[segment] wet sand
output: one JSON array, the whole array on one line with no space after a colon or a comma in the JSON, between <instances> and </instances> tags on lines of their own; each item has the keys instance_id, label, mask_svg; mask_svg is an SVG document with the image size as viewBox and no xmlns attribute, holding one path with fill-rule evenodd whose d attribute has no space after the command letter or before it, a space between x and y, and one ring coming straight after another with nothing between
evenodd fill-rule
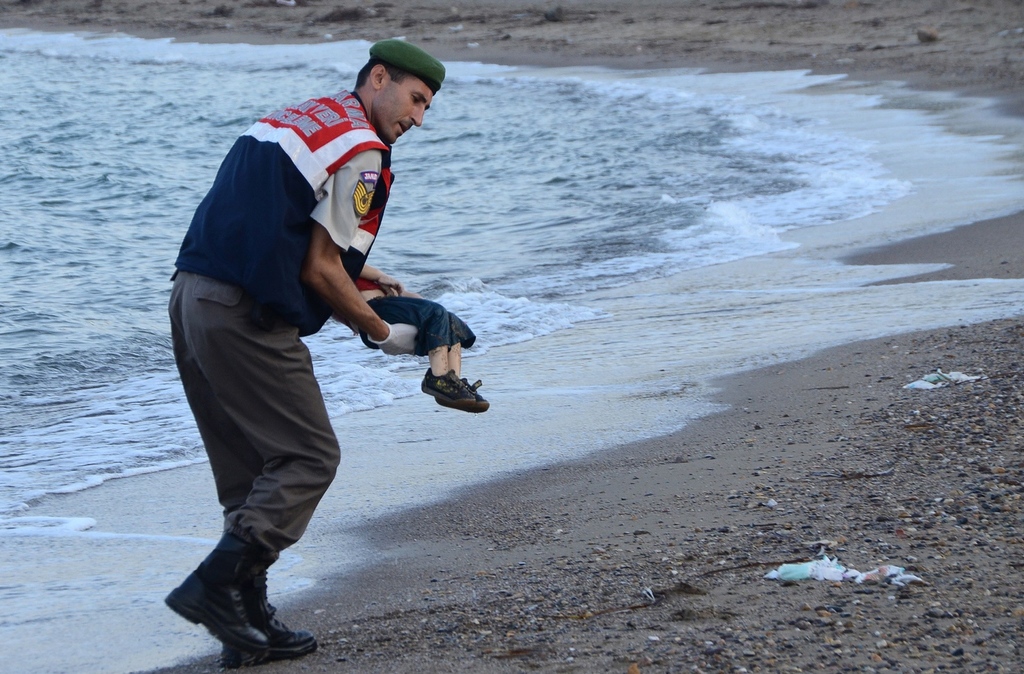
<instances>
[{"instance_id":1,"label":"wet sand","mask_svg":"<svg viewBox=\"0 0 1024 674\"><path fill-rule=\"evenodd\" d=\"M472 489L444 503L372 522L356 532L378 551L378 562L344 578L322 578L314 590L283 604L282 619L317 633L321 650L298 661L265 665L261 671L413 672L952 671L1020 671L1024 608L1019 556L1024 537L1021 519L1024 301L1019 318L910 334L833 348L807 359L723 378L716 401L729 407L674 434ZM298 41L406 36L447 58L538 64L593 63L615 66L695 66L742 70L800 68L910 81L919 86L998 96L1008 112L1020 112L1024 66L1024 10L1018 2L670 2L525 4L511 2L349 3L167 3L38 0L2 5L0 26L120 31L203 40ZM1024 215L1018 214L872 250L851 252L847 264L948 263L948 268L898 282L1024 278ZM886 562L904 566L927 582L903 587L807 581L791 585L762 580L763 572L782 562L808 558L823 550L861 571ZM987 377L935 391L904 390L902 385L938 368ZM215 657L161 671L216 672ZM922 43L918 28L934 28L940 39Z\"/></svg>"}]
</instances>

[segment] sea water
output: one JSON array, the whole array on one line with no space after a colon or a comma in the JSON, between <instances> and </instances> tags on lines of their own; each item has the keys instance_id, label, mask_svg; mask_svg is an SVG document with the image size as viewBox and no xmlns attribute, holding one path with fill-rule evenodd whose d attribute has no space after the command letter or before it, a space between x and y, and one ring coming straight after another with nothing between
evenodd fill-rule
<instances>
[{"instance_id":1,"label":"sea water","mask_svg":"<svg viewBox=\"0 0 1024 674\"><path fill-rule=\"evenodd\" d=\"M343 449L343 466L305 536L271 571L272 590L281 597L372 557L344 532L376 515L452 495L459 487L674 430L709 410L707 381L716 375L799 356L850 340L1020 314L1022 282L989 280L873 286L869 283L935 267L846 267L835 260L843 253L1024 208L1022 133L1015 121L998 119L986 101L910 91L897 83L866 84L800 72L705 74L693 70L621 71L586 68L537 69L454 62L422 126L394 146L395 187L372 263L466 318L480 338L464 363L464 376L483 379L492 410L476 417L439 408L417 389L426 362L368 350L344 328L334 324L307 340ZM18 646L18 672L117 672L158 666L214 649L208 636L163 608L162 599L218 537L219 519L205 458L171 360L165 307L179 241L228 148L253 120L279 107L351 86L369 45L359 42L270 46L177 43L169 40L9 31L0 33L0 137L5 151L0 183L0 640Z\"/></svg>"}]
</instances>

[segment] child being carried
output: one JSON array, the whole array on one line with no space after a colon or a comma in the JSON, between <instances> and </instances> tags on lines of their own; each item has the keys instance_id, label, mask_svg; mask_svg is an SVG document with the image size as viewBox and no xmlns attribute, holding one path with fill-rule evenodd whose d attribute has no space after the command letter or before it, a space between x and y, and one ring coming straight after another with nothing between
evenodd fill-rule
<instances>
[{"instance_id":1,"label":"child being carried","mask_svg":"<svg viewBox=\"0 0 1024 674\"><path fill-rule=\"evenodd\" d=\"M434 398L439 405L469 412L480 413L489 409L489 403L477 392L482 382L471 384L461 376L462 348L470 348L477 338L467 324L440 304L408 291L401 282L368 264L364 265L356 284L362 295L374 312L402 336L402 344L408 353L428 357L430 366L421 384L421 390ZM360 336L364 344L370 348L380 348L361 330Z\"/></svg>"}]
</instances>

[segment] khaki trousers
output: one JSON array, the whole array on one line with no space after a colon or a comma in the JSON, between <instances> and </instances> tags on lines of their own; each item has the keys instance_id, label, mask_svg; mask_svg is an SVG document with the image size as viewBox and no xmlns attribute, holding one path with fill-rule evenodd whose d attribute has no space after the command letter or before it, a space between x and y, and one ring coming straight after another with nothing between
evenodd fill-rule
<instances>
[{"instance_id":1,"label":"khaki trousers","mask_svg":"<svg viewBox=\"0 0 1024 674\"><path fill-rule=\"evenodd\" d=\"M311 357L296 328L277 319L267 330L257 326L250 317L254 301L239 287L197 274L179 272L175 278L169 306L174 354L181 380L208 455L225 519L225 531L278 552L298 541L335 475L340 459L340 449L313 371Z\"/></svg>"}]
</instances>

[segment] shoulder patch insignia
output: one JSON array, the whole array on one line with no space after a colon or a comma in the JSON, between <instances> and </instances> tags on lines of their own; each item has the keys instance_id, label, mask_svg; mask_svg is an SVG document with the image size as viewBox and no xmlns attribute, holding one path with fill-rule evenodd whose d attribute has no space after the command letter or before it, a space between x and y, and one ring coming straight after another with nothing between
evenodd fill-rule
<instances>
[{"instance_id":1,"label":"shoulder patch insignia","mask_svg":"<svg viewBox=\"0 0 1024 674\"><path fill-rule=\"evenodd\" d=\"M374 195L376 183L379 177L379 173L375 171L365 171L360 173L360 178L356 184L353 195L353 200L355 212L361 217L366 215L369 211L372 200Z\"/></svg>"}]
</instances>

